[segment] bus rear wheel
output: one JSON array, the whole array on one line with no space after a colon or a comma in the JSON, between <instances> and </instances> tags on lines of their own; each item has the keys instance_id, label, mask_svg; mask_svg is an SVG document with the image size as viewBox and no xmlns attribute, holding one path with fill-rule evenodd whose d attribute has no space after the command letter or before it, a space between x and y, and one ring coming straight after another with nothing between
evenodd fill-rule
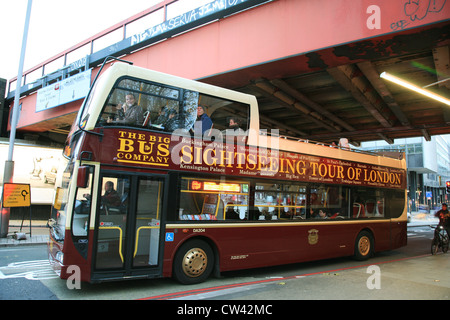
<instances>
[{"instance_id":1,"label":"bus rear wheel","mask_svg":"<svg viewBox=\"0 0 450 320\"><path fill-rule=\"evenodd\" d=\"M373 254L373 248L374 244L373 237L371 233L367 231L361 231L358 235L355 243L355 247L354 258L357 260L361 261L369 259Z\"/></svg>"},{"instance_id":2,"label":"bus rear wheel","mask_svg":"<svg viewBox=\"0 0 450 320\"><path fill-rule=\"evenodd\" d=\"M174 278L182 284L194 284L204 282L210 275L214 266L214 256L213 251L207 243L201 240L192 240L183 244L177 252L174 259L173 272Z\"/></svg>"}]
</instances>

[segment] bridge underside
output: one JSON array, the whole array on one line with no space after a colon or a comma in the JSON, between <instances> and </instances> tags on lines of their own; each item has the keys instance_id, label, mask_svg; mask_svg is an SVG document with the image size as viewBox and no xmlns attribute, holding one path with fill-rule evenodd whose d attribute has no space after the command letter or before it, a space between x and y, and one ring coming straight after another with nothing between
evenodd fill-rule
<instances>
[{"instance_id":1,"label":"bridge underside","mask_svg":"<svg viewBox=\"0 0 450 320\"><path fill-rule=\"evenodd\" d=\"M363 30L372 18L363 0L355 10L359 10L360 18L349 21L348 10L353 2L348 0L332 1L303 1L277 0L254 8L127 54L122 59L133 61L135 65L169 73L252 94L259 100L261 129L280 129L280 134L329 143L344 136L357 146L361 141L384 140L391 142L396 138L423 136L429 140L431 135L450 134L450 106L426 97L381 79L379 74L385 71L421 86L434 84L427 89L449 98L450 81L441 81L449 78L450 34L450 3L446 3L440 12L431 12L427 18L440 16L436 20L409 21L400 3L398 12L384 14L395 3L389 0L371 1L379 3L383 25L379 30ZM31 133L55 141L62 141L80 105L79 101L37 114L33 112L36 98L31 95L22 100L26 115L21 118L18 128L22 133ZM313 14L321 9L320 20ZM324 3L329 4L327 8L321 8Z\"/></svg>"},{"instance_id":2,"label":"bridge underside","mask_svg":"<svg viewBox=\"0 0 450 320\"><path fill-rule=\"evenodd\" d=\"M261 115L260 120L262 128L279 128L283 134L319 141L330 142L340 137L347 137L355 144L362 141L383 140L390 142L396 138L423 136L428 140L431 135L450 134L450 106L381 79L380 74L384 71L401 77L422 87L432 84L449 77L449 23L444 23L430 27L337 46L210 77L202 80L210 83L226 87L232 87L240 91L255 95L258 99ZM443 81L427 89L445 97L450 97L450 81Z\"/></svg>"}]
</instances>

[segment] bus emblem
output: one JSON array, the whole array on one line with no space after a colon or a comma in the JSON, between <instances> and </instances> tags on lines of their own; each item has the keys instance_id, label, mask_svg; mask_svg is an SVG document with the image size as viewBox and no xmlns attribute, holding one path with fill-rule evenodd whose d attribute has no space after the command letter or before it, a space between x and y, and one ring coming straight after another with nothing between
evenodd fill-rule
<instances>
[{"instance_id":1,"label":"bus emblem","mask_svg":"<svg viewBox=\"0 0 450 320\"><path fill-rule=\"evenodd\" d=\"M309 235L308 236L308 242L310 245L314 245L318 243L319 237L318 232L319 234L319 230L315 229L312 229L308 231Z\"/></svg>"}]
</instances>

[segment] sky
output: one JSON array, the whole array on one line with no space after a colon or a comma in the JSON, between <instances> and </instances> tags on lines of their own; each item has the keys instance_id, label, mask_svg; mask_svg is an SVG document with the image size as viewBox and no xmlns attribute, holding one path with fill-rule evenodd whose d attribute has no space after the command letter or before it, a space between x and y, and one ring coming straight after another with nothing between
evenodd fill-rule
<instances>
[{"instance_id":1,"label":"sky","mask_svg":"<svg viewBox=\"0 0 450 320\"><path fill-rule=\"evenodd\" d=\"M126 1L120 0L33 0L24 65L24 71L34 66L92 36L134 15L147 9L162 1L160 0L132 0ZM17 76L28 0L16 0L12 1L0 0L0 28L2 45L0 47L0 77L8 80Z\"/></svg>"}]
</instances>

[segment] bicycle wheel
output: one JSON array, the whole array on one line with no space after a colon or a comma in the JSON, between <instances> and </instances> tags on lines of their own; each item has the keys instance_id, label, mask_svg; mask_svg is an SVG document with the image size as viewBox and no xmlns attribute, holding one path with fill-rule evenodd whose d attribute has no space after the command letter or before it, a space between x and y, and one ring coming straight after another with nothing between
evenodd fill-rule
<instances>
[{"instance_id":1,"label":"bicycle wheel","mask_svg":"<svg viewBox=\"0 0 450 320\"><path fill-rule=\"evenodd\" d=\"M442 249L443 253L446 253L448 251L449 247L449 239L448 235L444 235L442 238L442 241L441 246L442 244Z\"/></svg>"},{"instance_id":2,"label":"bicycle wheel","mask_svg":"<svg viewBox=\"0 0 450 320\"><path fill-rule=\"evenodd\" d=\"M435 255L437 253L439 246L439 240L435 238L432 241L431 247L431 251L432 255Z\"/></svg>"}]
</instances>

